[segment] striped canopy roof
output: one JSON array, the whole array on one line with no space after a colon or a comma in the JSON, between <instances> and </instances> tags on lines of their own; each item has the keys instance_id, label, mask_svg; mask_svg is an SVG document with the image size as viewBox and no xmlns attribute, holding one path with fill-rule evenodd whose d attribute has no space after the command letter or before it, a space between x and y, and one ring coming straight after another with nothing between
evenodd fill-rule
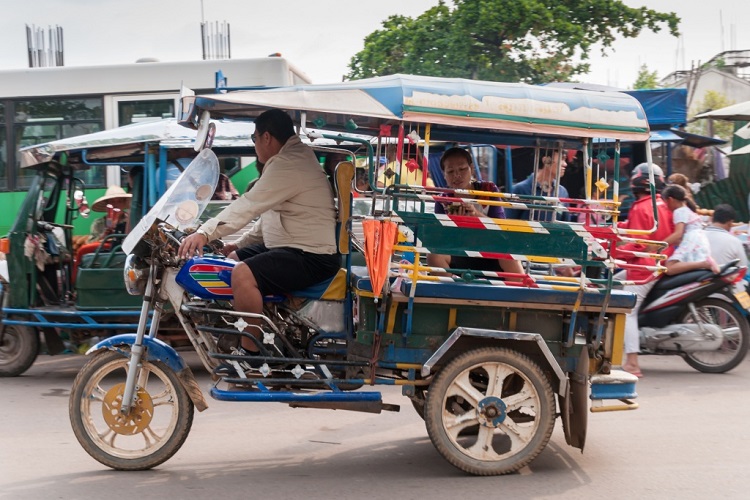
<instances>
[{"instance_id":1,"label":"striped canopy roof","mask_svg":"<svg viewBox=\"0 0 750 500\"><path fill-rule=\"evenodd\" d=\"M210 111L212 118L252 119L266 109L279 108L289 111L299 120L304 116L307 126L351 131L377 133L381 125L403 121L417 124L432 123L434 139L449 139L455 129L483 132L490 131L516 136L586 138L602 137L631 141L648 139L648 125L644 111L637 99L620 92L582 90L520 84L404 75L382 77L334 84L307 85L240 91L197 97L192 116L198 116L205 110Z\"/></svg>"}]
</instances>

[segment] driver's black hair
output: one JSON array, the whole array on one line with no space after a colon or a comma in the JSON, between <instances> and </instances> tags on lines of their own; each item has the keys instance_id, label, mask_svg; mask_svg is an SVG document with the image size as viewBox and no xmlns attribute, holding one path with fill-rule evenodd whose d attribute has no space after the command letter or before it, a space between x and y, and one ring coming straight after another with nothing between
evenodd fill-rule
<instances>
[{"instance_id":1,"label":"driver's black hair","mask_svg":"<svg viewBox=\"0 0 750 500\"><path fill-rule=\"evenodd\" d=\"M268 132L273 137L277 139L281 144L285 144L288 139L295 135L294 125L290 116L285 112L279 109L272 109L264 112L255 119L255 133L259 135Z\"/></svg>"}]
</instances>

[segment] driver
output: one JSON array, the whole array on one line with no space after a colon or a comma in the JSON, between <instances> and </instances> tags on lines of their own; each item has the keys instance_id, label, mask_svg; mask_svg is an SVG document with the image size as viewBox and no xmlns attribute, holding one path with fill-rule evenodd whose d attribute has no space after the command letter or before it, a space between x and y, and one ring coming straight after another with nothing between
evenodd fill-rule
<instances>
[{"instance_id":1,"label":"driver","mask_svg":"<svg viewBox=\"0 0 750 500\"><path fill-rule=\"evenodd\" d=\"M202 253L202 248L208 241L235 233L251 221L259 217L253 227L236 242L225 245L222 253L240 261L234 268L231 277L235 309L239 311L262 314L263 295L285 293L305 288L334 276L340 268L340 260L335 241L335 213L333 193L325 174L312 150L301 142L287 113L274 108L263 113L255 120L254 140L258 161L265 164L263 174L252 189L227 206L217 217L209 220L197 231L183 240L178 252L183 259ZM243 337L237 355L257 354L258 347L251 339ZM220 375L231 375L235 371L229 364L222 364L214 372ZM244 370L251 368L247 362L239 362L240 367ZM247 331L258 337L257 329L250 327ZM251 318L250 324L259 325L259 321Z\"/></svg>"}]
</instances>

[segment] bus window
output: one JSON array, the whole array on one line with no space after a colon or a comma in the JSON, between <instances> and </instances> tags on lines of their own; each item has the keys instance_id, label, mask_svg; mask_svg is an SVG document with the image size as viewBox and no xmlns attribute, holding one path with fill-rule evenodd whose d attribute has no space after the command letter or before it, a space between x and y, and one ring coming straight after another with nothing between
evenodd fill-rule
<instances>
[{"instance_id":1,"label":"bus window","mask_svg":"<svg viewBox=\"0 0 750 500\"><path fill-rule=\"evenodd\" d=\"M175 99L144 100L136 100L122 101L118 102L118 126L122 126L134 123L164 118L171 118L175 117Z\"/></svg>"},{"instance_id":2,"label":"bus window","mask_svg":"<svg viewBox=\"0 0 750 500\"><path fill-rule=\"evenodd\" d=\"M20 100L15 103L14 128L17 148L95 132L103 129L103 110L101 98L74 99ZM90 171L83 173L83 179L87 186L102 186L104 182L103 173ZM19 169L14 189L24 189L29 187L33 172L20 171ZM21 161L16 159L18 169Z\"/></svg>"}]
</instances>

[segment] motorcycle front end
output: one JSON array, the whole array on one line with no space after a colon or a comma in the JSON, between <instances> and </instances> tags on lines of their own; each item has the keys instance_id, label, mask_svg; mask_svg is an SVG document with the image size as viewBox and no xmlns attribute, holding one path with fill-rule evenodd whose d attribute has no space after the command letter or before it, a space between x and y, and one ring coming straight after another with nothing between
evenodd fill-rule
<instances>
[{"instance_id":1,"label":"motorcycle front end","mask_svg":"<svg viewBox=\"0 0 750 500\"><path fill-rule=\"evenodd\" d=\"M124 241L123 248L130 253L124 271L125 286L131 294L143 296L137 332L111 337L93 346L87 353L91 358L80 371L74 381L69 402L69 413L73 431L82 447L98 462L118 470L146 470L163 463L178 451L187 437L191 427L195 408L201 411L208 407L189 367L173 348L157 338L159 323L166 303L176 298L170 286L180 264L175 255L179 241L172 235L174 227L162 221L169 221L187 227L196 221L210 196L195 200L196 193L201 193L194 186L215 186L218 178L218 160L210 150L204 150Z\"/></svg>"}]
</instances>

